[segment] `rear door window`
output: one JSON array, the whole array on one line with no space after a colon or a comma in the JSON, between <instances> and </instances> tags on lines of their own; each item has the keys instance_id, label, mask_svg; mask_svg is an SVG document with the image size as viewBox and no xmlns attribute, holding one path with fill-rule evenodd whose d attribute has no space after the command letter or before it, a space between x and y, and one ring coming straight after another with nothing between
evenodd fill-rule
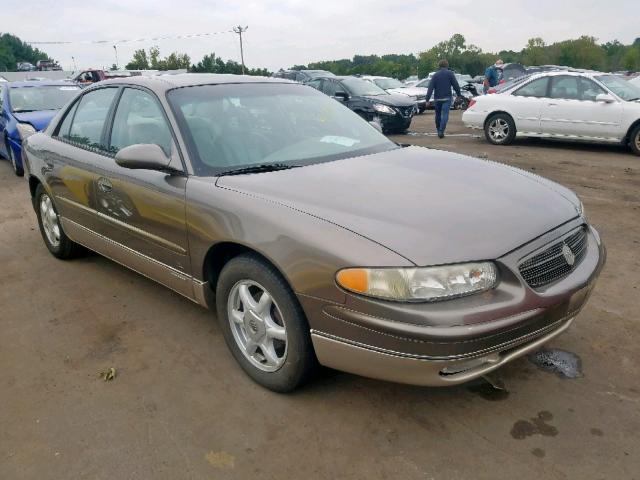
<instances>
[{"instance_id":1,"label":"rear door window","mask_svg":"<svg viewBox=\"0 0 640 480\"><path fill-rule=\"evenodd\" d=\"M118 90L117 88L104 88L92 91L84 95L80 100L71 125L68 138L71 141L81 146L106 150L106 146L103 141L103 134L106 121L113 101Z\"/></svg>"},{"instance_id":2,"label":"rear door window","mask_svg":"<svg viewBox=\"0 0 640 480\"><path fill-rule=\"evenodd\" d=\"M516 90L513 95L517 96L530 97L541 98L547 96L548 77L542 77L544 78L539 78L531 82Z\"/></svg>"}]
</instances>

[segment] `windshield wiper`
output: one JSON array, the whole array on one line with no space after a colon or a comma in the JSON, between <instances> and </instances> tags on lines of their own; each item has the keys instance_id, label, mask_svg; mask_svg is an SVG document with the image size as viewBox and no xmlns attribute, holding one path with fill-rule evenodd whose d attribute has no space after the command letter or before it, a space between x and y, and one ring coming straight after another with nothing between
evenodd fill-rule
<instances>
[{"instance_id":1,"label":"windshield wiper","mask_svg":"<svg viewBox=\"0 0 640 480\"><path fill-rule=\"evenodd\" d=\"M237 175L255 173L271 172L276 171L290 169L294 168L301 167L301 165L294 165L279 163L274 163L270 164L261 164L238 168L225 171L221 172L217 176Z\"/></svg>"},{"instance_id":2,"label":"windshield wiper","mask_svg":"<svg viewBox=\"0 0 640 480\"><path fill-rule=\"evenodd\" d=\"M628 99L628 101L635 101L640 100L640 97L638 97L634 98Z\"/></svg>"},{"instance_id":3,"label":"windshield wiper","mask_svg":"<svg viewBox=\"0 0 640 480\"><path fill-rule=\"evenodd\" d=\"M38 111L40 110L30 109L15 109L14 108L13 113L26 113Z\"/></svg>"}]
</instances>

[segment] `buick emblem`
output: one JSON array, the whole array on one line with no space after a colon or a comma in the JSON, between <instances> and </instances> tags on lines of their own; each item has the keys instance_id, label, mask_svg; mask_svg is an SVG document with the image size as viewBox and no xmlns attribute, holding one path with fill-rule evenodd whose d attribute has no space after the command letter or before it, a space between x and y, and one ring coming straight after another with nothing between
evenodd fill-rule
<instances>
[{"instance_id":1,"label":"buick emblem","mask_svg":"<svg viewBox=\"0 0 640 480\"><path fill-rule=\"evenodd\" d=\"M562 248L562 253L566 261L569 266L573 266L575 262L575 256L573 252L571 250L568 245L564 244Z\"/></svg>"}]
</instances>

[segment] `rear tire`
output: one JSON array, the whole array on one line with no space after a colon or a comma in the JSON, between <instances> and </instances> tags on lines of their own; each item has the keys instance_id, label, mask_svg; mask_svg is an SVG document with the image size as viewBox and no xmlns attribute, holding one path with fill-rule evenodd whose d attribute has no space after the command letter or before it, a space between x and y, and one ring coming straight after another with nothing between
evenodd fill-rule
<instances>
[{"instance_id":1,"label":"rear tire","mask_svg":"<svg viewBox=\"0 0 640 480\"><path fill-rule=\"evenodd\" d=\"M243 254L226 263L220 275L216 290L218 320L226 342L234 357L246 373L257 383L270 390L283 393L292 391L310 380L318 367L310 336L309 327L304 313L290 287L275 268L255 254Z\"/></svg>"},{"instance_id":2,"label":"rear tire","mask_svg":"<svg viewBox=\"0 0 640 480\"><path fill-rule=\"evenodd\" d=\"M63 259L69 259L75 257L80 250L80 246L67 237L62 227L59 215L51 197L45 190L40 183L36 189L34 199L34 204L41 234L45 244L49 250L56 258Z\"/></svg>"},{"instance_id":3,"label":"rear tire","mask_svg":"<svg viewBox=\"0 0 640 480\"><path fill-rule=\"evenodd\" d=\"M491 143L495 145L507 145L513 142L516 134L516 129L514 121L510 115L503 113L498 113L490 116L486 121L484 129L486 139Z\"/></svg>"},{"instance_id":4,"label":"rear tire","mask_svg":"<svg viewBox=\"0 0 640 480\"><path fill-rule=\"evenodd\" d=\"M632 131L630 135L629 140L630 146L634 154L640 156L640 125L637 125Z\"/></svg>"}]
</instances>

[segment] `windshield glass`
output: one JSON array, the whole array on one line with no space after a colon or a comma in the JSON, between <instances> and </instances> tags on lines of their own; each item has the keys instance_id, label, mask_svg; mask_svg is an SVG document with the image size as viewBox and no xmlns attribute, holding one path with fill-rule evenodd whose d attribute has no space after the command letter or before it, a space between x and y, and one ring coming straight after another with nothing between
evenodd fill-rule
<instances>
[{"instance_id":1,"label":"windshield glass","mask_svg":"<svg viewBox=\"0 0 640 480\"><path fill-rule=\"evenodd\" d=\"M381 95L387 95L387 92L379 87L373 83L357 78L345 78L341 83L348 91L351 95L360 96L365 96L370 95L374 96Z\"/></svg>"},{"instance_id":2,"label":"windshield glass","mask_svg":"<svg viewBox=\"0 0 640 480\"><path fill-rule=\"evenodd\" d=\"M619 97L628 101L640 99L640 87L636 86L621 78L613 75L602 75L600 76L594 77L603 84Z\"/></svg>"},{"instance_id":3,"label":"windshield glass","mask_svg":"<svg viewBox=\"0 0 640 480\"><path fill-rule=\"evenodd\" d=\"M374 79L374 83L381 88L387 90L385 89L398 88L404 88L408 85L406 85L399 81L395 79L390 78L386 78L384 79Z\"/></svg>"},{"instance_id":4,"label":"windshield glass","mask_svg":"<svg viewBox=\"0 0 640 480\"><path fill-rule=\"evenodd\" d=\"M505 82L494 87L497 92L501 92L506 91L522 83L531 77L531 75L526 75L511 79Z\"/></svg>"},{"instance_id":5,"label":"windshield glass","mask_svg":"<svg viewBox=\"0 0 640 480\"><path fill-rule=\"evenodd\" d=\"M332 76L330 77L336 76L332 73L327 71L321 70L302 70L301 72L305 73L309 78L314 78Z\"/></svg>"},{"instance_id":6,"label":"windshield glass","mask_svg":"<svg viewBox=\"0 0 640 480\"><path fill-rule=\"evenodd\" d=\"M79 92L80 88L73 85L63 86L13 87L9 90L9 97L12 111L17 113L22 112L52 110L58 110L70 100Z\"/></svg>"},{"instance_id":7,"label":"windshield glass","mask_svg":"<svg viewBox=\"0 0 640 480\"><path fill-rule=\"evenodd\" d=\"M374 153L399 148L356 114L338 102L310 87L293 84L244 84L209 85L176 89L169 92L168 98L183 133L189 144L189 151L196 174L202 176L211 176L239 167L275 163L293 165L304 165Z\"/></svg>"}]
</instances>

